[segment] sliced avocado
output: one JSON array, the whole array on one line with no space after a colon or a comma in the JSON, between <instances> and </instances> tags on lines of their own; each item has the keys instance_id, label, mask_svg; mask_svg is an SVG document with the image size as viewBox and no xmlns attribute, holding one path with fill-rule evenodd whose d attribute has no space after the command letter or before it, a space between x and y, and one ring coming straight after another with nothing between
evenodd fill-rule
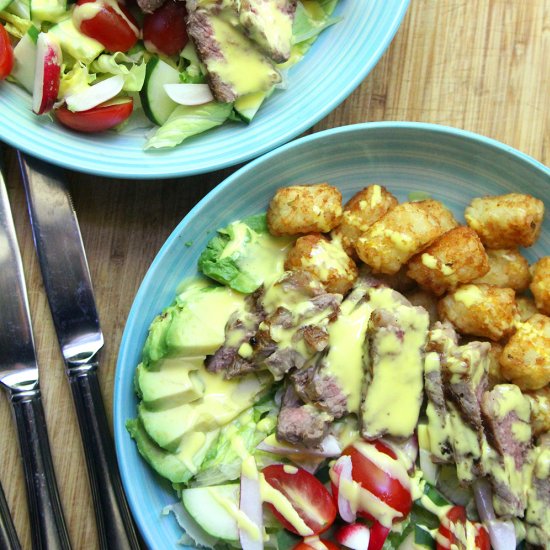
<instances>
[{"instance_id":1,"label":"sliced avocado","mask_svg":"<svg viewBox=\"0 0 550 550\"><path fill-rule=\"evenodd\" d=\"M182 502L186 510L201 527L205 531L215 537L226 541L237 542L239 538L237 520L227 509L239 510L240 488L238 484L228 484L215 486L186 489L182 491Z\"/></svg>"},{"instance_id":2,"label":"sliced avocado","mask_svg":"<svg viewBox=\"0 0 550 550\"><path fill-rule=\"evenodd\" d=\"M154 370L145 368L143 364L138 365L136 373L136 387L147 407L154 410L171 408L200 399L204 392L204 386L196 372L202 367L204 357L186 358L164 358L156 364Z\"/></svg>"},{"instance_id":3,"label":"sliced avocado","mask_svg":"<svg viewBox=\"0 0 550 550\"><path fill-rule=\"evenodd\" d=\"M142 423L139 419L127 420L126 427L131 436L136 442L139 451L141 455L151 466L158 474L167 479L173 483L187 483L197 470L203 460L208 449L215 438L218 434L218 431L202 434L204 437L198 445L191 445L187 446L178 453L172 453L165 450L158 446L148 435Z\"/></svg>"},{"instance_id":4,"label":"sliced avocado","mask_svg":"<svg viewBox=\"0 0 550 550\"><path fill-rule=\"evenodd\" d=\"M86 64L91 63L104 49L103 45L99 42L81 33L75 26L71 18L68 18L54 25L48 32L58 38L62 51L69 54L74 58Z\"/></svg>"},{"instance_id":5,"label":"sliced avocado","mask_svg":"<svg viewBox=\"0 0 550 550\"><path fill-rule=\"evenodd\" d=\"M169 307L153 321L143 352L143 360L148 369L150 361L156 361L165 356L203 356L214 353L223 343L225 338L225 325L231 314L243 307L245 297L226 287L212 287L203 288L192 288L178 296L177 303Z\"/></svg>"}]
</instances>

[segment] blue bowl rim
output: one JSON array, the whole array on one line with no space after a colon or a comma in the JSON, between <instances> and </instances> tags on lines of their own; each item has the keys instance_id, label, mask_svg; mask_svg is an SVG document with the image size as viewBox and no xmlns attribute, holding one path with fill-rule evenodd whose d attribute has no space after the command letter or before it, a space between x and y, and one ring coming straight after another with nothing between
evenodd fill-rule
<instances>
[{"instance_id":1,"label":"blue bowl rim","mask_svg":"<svg viewBox=\"0 0 550 550\"><path fill-rule=\"evenodd\" d=\"M129 327L134 325L142 305L147 297L146 288L153 277L157 267L168 250L181 235L194 217L206 204L223 195L226 188L232 185L234 181L244 177L258 166L274 157L283 156L291 149L327 137L333 137L342 134L387 129L428 132L467 139L508 154L546 175L550 178L550 168L528 155L512 147L494 139L469 131L439 124L397 121L384 121L347 125L312 134L290 142L252 161L232 174L200 200L186 215L174 229L156 255L141 283L130 310L121 341L116 366L113 396L113 425L117 458L124 487L130 486L131 481L127 476L122 464L123 442L128 436L122 416L122 407L121 400L115 398L122 391L120 370L125 361L126 350L129 346L130 331ZM138 515L134 507L135 503L128 499L134 518Z\"/></svg>"}]
</instances>

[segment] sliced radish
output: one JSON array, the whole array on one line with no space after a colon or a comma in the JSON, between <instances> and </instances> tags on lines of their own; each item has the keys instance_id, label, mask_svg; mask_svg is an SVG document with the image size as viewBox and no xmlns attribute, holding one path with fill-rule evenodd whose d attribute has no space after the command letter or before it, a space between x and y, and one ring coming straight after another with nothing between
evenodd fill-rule
<instances>
[{"instance_id":1,"label":"sliced radish","mask_svg":"<svg viewBox=\"0 0 550 550\"><path fill-rule=\"evenodd\" d=\"M344 479L352 483L352 464L350 456L346 455L342 455L336 462L333 467L333 470L337 476L338 494L337 504L340 517L345 521L352 524L356 519L356 515L352 508L349 500L345 497L341 488L341 483Z\"/></svg>"},{"instance_id":2,"label":"sliced radish","mask_svg":"<svg viewBox=\"0 0 550 550\"><path fill-rule=\"evenodd\" d=\"M37 40L36 59L32 109L37 114L44 114L52 109L57 98L59 90L62 59L62 53L58 42L49 35L45 33L39 33Z\"/></svg>"},{"instance_id":3,"label":"sliced radish","mask_svg":"<svg viewBox=\"0 0 550 550\"><path fill-rule=\"evenodd\" d=\"M182 105L188 105L188 106L204 104L214 100L214 98L208 85L204 84L169 83L163 85L168 96L175 102Z\"/></svg>"},{"instance_id":4,"label":"sliced radish","mask_svg":"<svg viewBox=\"0 0 550 550\"><path fill-rule=\"evenodd\" d=\"M68 109L74 112L89 110L115 97L122 90L124 83L124 77L121 75L115 75L87 88L86 90L67 96L65 99Z\"/></svg>"},{"instance_id":5,"label":"sliced radish","mask_svg":"<svg viewBox=\"0 0 550 550\"><path fill-rule=\"evenodd\" d=\"M321 443L319 449L312 449L295 445L288 445L279 441L273 436L269 436L257 446L257 449L271 453L284 456L301 455L307 457L320 457L327 458L340 456L342 451L336 438L329 434Z\"/></svg>"},{"instance_id":6,"label":"sliced radish","mask_svg":"<svg viewBox=\"0 0 550 550\"><path fill-rule=\"evenodd\" d=\"M344 546L353 550L368 550L370 539L370 530L366 525L359 523L354 523L352 524L343 526L336 532L335 537L336 541Z\"/></svg>"},{"instance_id":7,"label":"sliced radish","mask_svg":"<svg viewBox=\"0 0 550 550\"><path fill-rule=\"evenodd\" d=\"M242 513L246 515L248 519L253 526L252 533L249 529L243 528L239 528L239 538L243 550L263 550L264 546L263 541L263 518L262 503L258 471L253 457L251 456L243 461L241 473L240 490L240 509Z\"/></svg>"}]
</instances>

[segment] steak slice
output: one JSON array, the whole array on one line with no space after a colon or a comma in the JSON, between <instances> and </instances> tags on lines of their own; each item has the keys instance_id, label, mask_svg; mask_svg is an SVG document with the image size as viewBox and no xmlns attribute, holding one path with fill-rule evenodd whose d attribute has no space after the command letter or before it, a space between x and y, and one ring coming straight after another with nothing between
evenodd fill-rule
<instances>
[{"instance_id":1,"label":"steak slice","mask_svg":"<svg viewBox=\"0 0 550 550\"><path fill-rule=\"evenodd\" d=\"M137 0L137 4L143 13L153 13L157 9L162 6L165 0Z\"/></svg>"},{"instance_id":2,"label":"steak slice","mask_svg":"<svg viewBox=\"0 0 550 550\"><path fill-rule=\"evenodd\" d=\"M281 76L271 60L260 52L254 43L246 36L241 28L231 23L234 6L225 7L220 1L206 5L196 0L187 0L187 31L193 41L199 58L206 69L208 81L214 97L221 102L232 102L242 95L271 89L273 85L281 81ZM230 12L228 17L226 10Z\"/></svg>"},{"instance_id":3,"label":"steak slice","mask_svg":"<svg viewBox=\"0 0 550 550\"><path fill-rule=\"evenodd\" d=\"M530 466L529 461L530 450L532 446L532 433L530 423L530 402L521 392L517 386L512 384L498 384L490 391L485 392L481 401L481 405L488 441L498 453L487 452L484 462L486 472L490 479L494 490L494 503L496 514L511 516L522 517L527 504L526 483Z\"/></svg>"}]
</instances>

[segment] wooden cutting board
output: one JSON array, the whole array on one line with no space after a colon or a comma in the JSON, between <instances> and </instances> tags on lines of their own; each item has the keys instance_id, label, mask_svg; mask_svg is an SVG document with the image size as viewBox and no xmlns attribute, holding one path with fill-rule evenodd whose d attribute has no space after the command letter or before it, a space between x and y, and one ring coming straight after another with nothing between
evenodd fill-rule
<instances>
[{"instance_id":1,"label":"wooden cutting board","mask_svg":"<svg viewBox=\"0 0 550 550\"><path fill-rule=\"evenodd\" d=\"M312 131L365 121L404 120L431 122L467 129L502 141L550 165L550 0L411 0L410 9L393 43L369 77L340 107L314 127ZM203 177L198 181L122 181L77 174L70 174L73 195L87 251L106 343L101 364L100 379L110 418L116 356L126 317L139 284L154 256L174 227L198 200L233 170L226 170ZM24 262L41 372L41 380L55 467L73 548L81 550L98 548L95 525L83 456L70 393L65 379L36 259L21 186L13 152L8 153L8 186ZM0 475L23 547L31 548L23 476L13 426L7 401L2 393L0 397Z\"/></svg>"}]
</instances>

